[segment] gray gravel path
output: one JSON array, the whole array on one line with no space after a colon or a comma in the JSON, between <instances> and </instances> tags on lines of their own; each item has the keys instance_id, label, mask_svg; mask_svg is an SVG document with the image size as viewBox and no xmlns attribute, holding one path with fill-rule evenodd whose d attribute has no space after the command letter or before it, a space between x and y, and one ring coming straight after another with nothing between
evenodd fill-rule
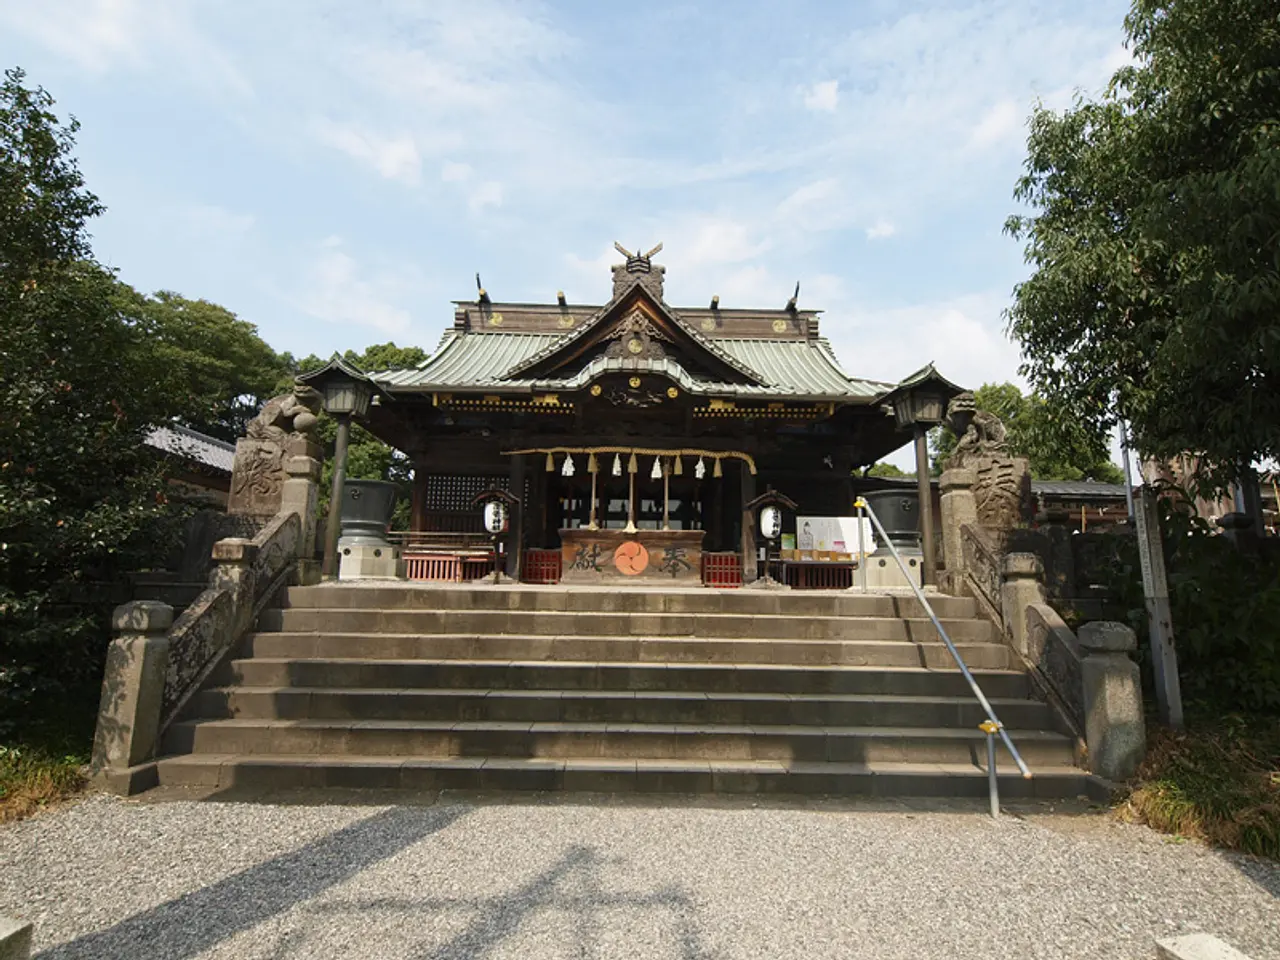
<instances>
[{"instance_id":1,"label":"gray gravel path","mask_svg":"<svg viewBox=\"0 0 1280 960\"><path fill-rule=\"evenodd\" d=\"M1220 853L1099 818L1035 815L992 822L975 810L935 812L819 804L797 807L695 802L640 805L548 799L514 803L443 801L421 805L135 802L97 797L0 829L0 912L34 921L39 958L230 958L307 957L416 958L742 958L1149 958L1156 938L1204 929L1218 934L1258 960L1280 960L1280 867Z\"/></svg>"}]
</instances>

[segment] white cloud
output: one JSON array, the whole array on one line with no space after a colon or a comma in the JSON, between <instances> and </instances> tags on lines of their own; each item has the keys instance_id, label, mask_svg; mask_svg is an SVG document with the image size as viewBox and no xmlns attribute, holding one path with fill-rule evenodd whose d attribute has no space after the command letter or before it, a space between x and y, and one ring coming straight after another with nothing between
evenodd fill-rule
<instances>
[{"instance_id":1,"label":"white cloud","mask_svg":"<svg viewBox=\"0 0 1280 960\"><path fill-rule=\"evenodd\" d=\"M973 129L969 142L971 146L978 148L988 147L1001 142L1016 139L1020 129L1023 113L1017 102L1011 98L1007 98L987 109Z\"/></svg>"},{"instance_id":2,"label":"white cloud","mask_svg":"<svg viewBox=\"0 0 1280 960\"><path fill-rule=\"evenodd\" d=\"M353 257L342 249L337 238L329 237L321 244L322 250L311 262L303 282L306 292L297 299L297 306L308 315L339 325L356 325L370 327L384 334L402 336L411 330L412 320L410 313L389 296L396 293L406 294L413 285L413 278L392 270L383 270L375 273L372 279L364 279L361 267Z\"/></svg>"},{"instance_id":3,"label":"white cloud","mask_svg":"<svg viewBox=\"0 0 1280 960\"><path fill-rule=\"evenodd\" d=\"M464 182L471 178L473 171L468 164L449 161L444 163L441 169L441 181L448 183L455 183Z\"/></svg>"},{"instance_id":4,"label":"white cloud","mask_svg":"<svg viewBox=\"0 0 1280 960\"><path fill-rule=\"evenodd\" d=\"M494 181L486 181L478 185L468 194L468 207L474 213L479 213L487 207L498 207L502 205L503 199L503 188L501 183Z\"/></svg>"},{"instance_id":5,"label":"white cloud","mask_svg":"<svg viewBox=\"0 0 1280 960\"><path fill-rule=\"evenodd\" d=\"M839 100L839 81L832 80L817 83L806 89L804 96L804 105L808 110L818 112L834 112L837 108Z\"/></svg>"},{"instance_id":6,"label":"white cloud","mask_svg":"<svg viewBox=\"0 0 1280 960\"><path fill-rule=\"evenodd\" d=\"M839 180L834 177L827 177L801 186L788 195L777 207L778 217L788 217L805 215L831 201L839 189Z\"/></svg>"},{"instance_id":7,"label":"white cloud","mask_svg":"<svg viewBox=\"0 0 1280 960\"><path fill-rule=\"evenodd\" d=\"M255 92L246 74L228 53L194 25L185 4L174 2L155 3L147 0L43 0L37 3L0 3L0 23L93 75L102 75L119 68L142 71L159 67L177 72L214 97L251 98Z\"/></svg>"},{"instance_id":8,"label":"white cloud","mask_svg":"<svg viewBox=\"0 0 1280 960\"><path fill-rule=\"evenodd\" d=\"M406 134L381 136L320 117L314 124L317 138L322 142L354 158L370 165L384 178L416 185L420 178L421 158L412 137Z\"/></svg>"},{"instance_id":9,"label":"white cloud","mask_svg":"<svg viewBox=\"0 0 1280 960\"><path fill-rule=\"evenodd\" d=\"M870 240L883 239L892 236L896 233L896 226L891 222L881 217L865 230L866 236Z\"/></svg>"}]
</instances>

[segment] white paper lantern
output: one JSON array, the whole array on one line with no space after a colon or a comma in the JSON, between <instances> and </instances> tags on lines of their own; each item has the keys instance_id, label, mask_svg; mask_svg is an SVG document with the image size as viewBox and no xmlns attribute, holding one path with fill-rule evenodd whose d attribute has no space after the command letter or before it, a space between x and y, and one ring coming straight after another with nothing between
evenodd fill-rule
<instances>
[{"instance_id":1,"label":"white paper lantern","mask_svg":"<svg viewBox=\"0 0 1280 960\"><path fill-rule=\"evenodd\" d=\"M772 504L762 508L760 515L760 524L761 532L766 539L773 540L780 534L782 525L782 514L780 509Z\"/></svg>"},{"instance_id":2,"label":"white paper lantern","mask_svg":"<svg viewBox=\"0 0 1280 960\"><path fill-rule=\"evenodd\" d=\"M501 533L506 525L507 517L506 505L501 500L492 500L485 504L484 513L484 522L486 530L493 535Z\"/></svg>"}]
</instances>

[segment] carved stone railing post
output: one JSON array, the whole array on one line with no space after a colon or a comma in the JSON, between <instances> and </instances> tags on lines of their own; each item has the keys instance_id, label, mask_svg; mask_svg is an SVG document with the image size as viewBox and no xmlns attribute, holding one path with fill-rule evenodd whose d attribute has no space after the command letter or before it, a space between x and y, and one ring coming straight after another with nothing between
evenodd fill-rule
<instances>
[{"instance_id":1,"label":"carved stone railing post","mask_svg":"<svg viewBox=\"0 0 1280 960\"><path fill-rule=\"evenodd\" d=\"M976 473L970 468L953 468L945 471L940 478L941 499L940 497L944 565L950 584L956 585L964 574L965 563L961 527L966 524L977 526L977 510L973 489L976 482Z\"/></svg>"},{"instance_id":2,"label":"carved stone railing post","mask_svg":"<svg viewBox=\"0 0 1280 960\"><path fill-rule=\"evenodd\" d=\"M231 625L231 635L236 636L243 634L251 624L255 586L254 565L258 555L258 547L253 541L241 538L228 538L214 543L213 558L217 566L212 576L212 586L229 590L234 595L235 615Z\"/></svg>"},{"instance_id":3,"label":"carved stone railing post","mask_svg":"<svg viewBox=\"0 0 1280 960\"><path fill-rule=\"evenodd\" d=\"M1082 652L1081 675L1085 728L1090 770L1110 780L1125 780L1135 773L1145 754L1145 724L1139 668L1130 656L1137 648L1134 630L1118 622L1095 621L1081 625L1077 639Z\"/></svg>"},{"instance_id":4,"label":"carved stone railing post","mask_svg":"<svg viewBox=\"0 0 1280 960\"><path fill-rule=\"evenodd\" d=\"M1001 562L1001 599L1002 617L1007 640L1018 653L1025 657L1028 651L1025 611L1028 606L1043 602L1043 592L1041 583L1042 565L1036 554L1012 553L1004 556Z\"/></svg>"},{"instance_id":5,"label":"carved stone railing post","mask_svg":"<svg viewBox=\"0 0 1280 960\"><path fill-rule=\"evenodd\" d=\"M304 437L297 437L291 443L284 467L287 478L283 484L281 510L298 514L301 522L300 544L298 550L301 582L309 582L318 578L318 570L313 578L309 567L313 567L317 532L319 485L322 470L320 445Z\"/></svg>"},{"instance_id":6,"label":"carved stone railing post","mask_svg":"<svg viewBox=\"0 0 1280 960\"><path fill-rule=\"evenodd\" d=\"M166 674L169 657L168 631L174 620L172 606L154 601L135 601L116 608L112 616L112 624L116 637L109 646L104 674L90 770L95 776L106 780L109 788L131 792L132 784L113 781L130 779L129 769L150 760L154 755L159 734Z\"/></svg>"}]
</instances>

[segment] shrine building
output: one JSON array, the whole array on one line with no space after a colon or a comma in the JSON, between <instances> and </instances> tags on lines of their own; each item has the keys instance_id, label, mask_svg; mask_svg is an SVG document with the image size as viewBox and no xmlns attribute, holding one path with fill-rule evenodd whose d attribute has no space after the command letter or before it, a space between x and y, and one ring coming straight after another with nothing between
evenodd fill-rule
<instances>
[{"instance_id":1,"label":"shrine building","mask_svg":"<svg viewBox=\"0 0 1280 960\"><path fill-rule=\"evenodd\" d=\"M819 311L800 308L795 296L779 309L722 307L715 295L700 307L672 307L664 298L664 268L653 260L661 245L644 254L618 248L626 260L612 267L613 295L605 305L570 304L562 293L548 304L496 302L481 288L475 300L455 302L453 322L430 358L414 368L364 372L336 363L302 380L331 375L333 366L372 385L373 399L363 423L373 434L411 459L414 476L410 531L405 540L405 557L457 556L456 578L482 575L486 540L474 501L478 493L498 485L520 498L510 513L506 566L511 575L532 583L681 579L724 585L756 579L758 548L750 502L770 488L796 502L784 529L794 536L796 516L850 517L857 492L877 484L858 472L915 440L922 451L925 426L941 421L948 402L961 391L929 365L899 384L847 374L820 330ZM838 551L812 562L853 569ZM847 587L849 579L827 577L814 585Z\"/></svg>"}]
</instances>

